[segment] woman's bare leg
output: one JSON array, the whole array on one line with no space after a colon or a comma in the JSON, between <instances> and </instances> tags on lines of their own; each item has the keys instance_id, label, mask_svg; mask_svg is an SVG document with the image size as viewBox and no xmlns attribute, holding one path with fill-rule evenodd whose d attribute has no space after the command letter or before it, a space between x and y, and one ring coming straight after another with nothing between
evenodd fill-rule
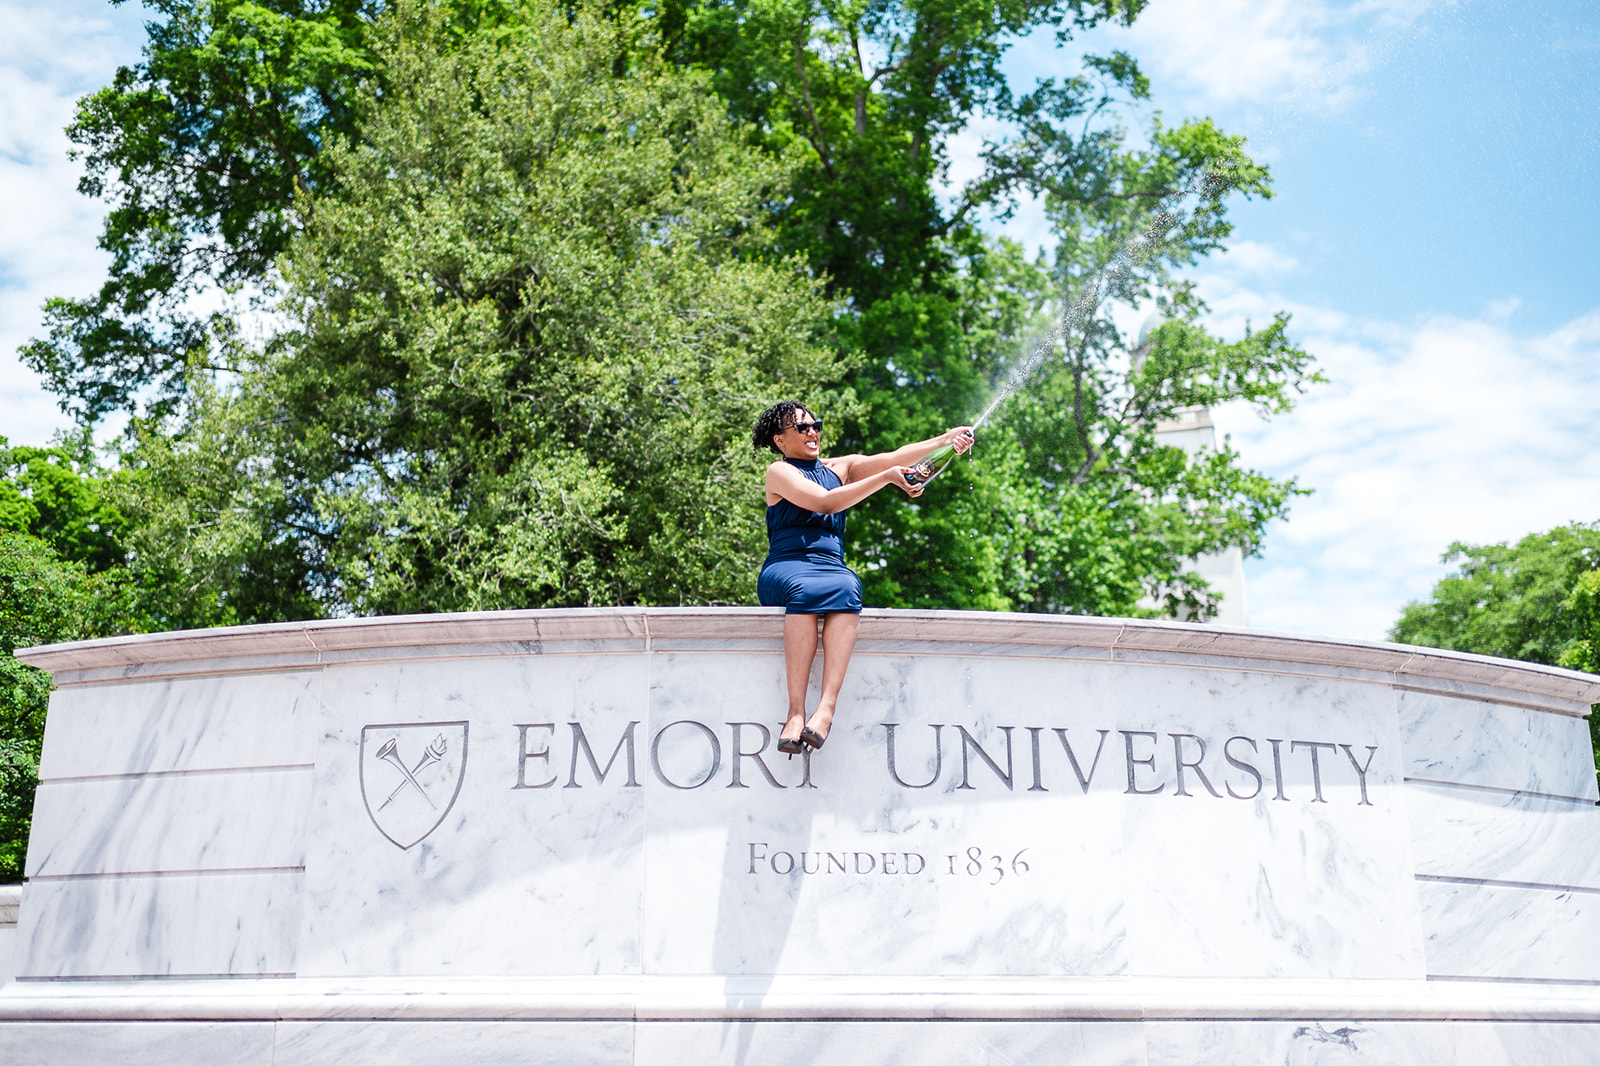
<instances>
[{"instance_id":1,"label":"woman's bare leg","mask_svg":"<svg viewBox=\"0 0 1600 1066\"><path fill-rule=\"evenodd\" d=\"M817 616L809 614L785 614L784 641L788 698L787 718L780 737L787 739L798 739L805 721L805 705L809 677L818 642Z\"/></svg>"},{"instance_id":2,"label":"woman's bare leg","mask_svg":"<svg viewBox=\"0 0 1600 1066\"><path fill-rule=\"evenodd\" d=\"M823 671L822 688L817 709L810 722L811 728L824 737L828 735L836 708L836 703L858 635L860 618L858 614L841 612L824 615L822 640L823 652Z\"/></svg>"}]
</instances>

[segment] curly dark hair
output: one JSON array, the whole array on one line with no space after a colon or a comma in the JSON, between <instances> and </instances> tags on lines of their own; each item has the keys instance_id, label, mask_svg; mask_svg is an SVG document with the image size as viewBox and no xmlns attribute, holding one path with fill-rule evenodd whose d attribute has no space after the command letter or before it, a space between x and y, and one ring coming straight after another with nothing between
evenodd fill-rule
<instances>
[{"instance_id":1,"label":"curly dark hair","mask_svg":"<svg viewBox=\"0 0 1600 1066\"><path fill-rule=\"evenodd\" d=\"M782 454L774 442L774 437L792 426L800 412L808 412L812 410L806 405L797 401L785 400L777 403L766 409L758 418L753 429L753 447L759 450L764 447L777 454Z\"/></svg>"}]
</instances>

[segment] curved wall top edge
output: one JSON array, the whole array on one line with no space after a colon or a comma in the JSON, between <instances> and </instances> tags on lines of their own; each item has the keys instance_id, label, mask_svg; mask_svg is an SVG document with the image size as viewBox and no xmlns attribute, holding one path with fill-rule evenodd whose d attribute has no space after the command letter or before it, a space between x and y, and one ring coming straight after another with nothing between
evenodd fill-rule
<instances>
[{"instance_id":1,"label":"curved wall top edge","mask_svg":"<svg viewBox=\"0 0 1600 1066\"><path fill-rule=\"evenodd\" d=\"M367 661L417 657L407 649L430 648L437 654L503 653L557 651L643 651L684 641L773 645L781 640L781 613L777 608L739 607L712 608L622 607L506 611L376 617L267 624L148 634L16 649L16 658L59 676L111 670L150 679L205 662L207 673L323 665L353 657ZM936 646L1011 645L1099 652L1107 660L1132 657L1234 659L1309 665L1389 675L1396 684L1435 688L1453 683L1500 689L1576 704L1600 703L1600 677L1560 668L1432 648L1141 619L987 612L867 609L860 650L909 642Z\"/></svg>"}]
</instances>

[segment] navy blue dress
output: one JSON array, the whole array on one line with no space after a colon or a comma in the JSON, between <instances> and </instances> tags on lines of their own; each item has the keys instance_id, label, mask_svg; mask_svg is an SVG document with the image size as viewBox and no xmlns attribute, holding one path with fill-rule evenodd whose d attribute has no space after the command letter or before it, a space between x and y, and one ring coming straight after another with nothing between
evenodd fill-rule
<instances>
[{"instance_id":1,"label":"navy blue dress","mask_svg":"<svg viewBox=\"0 0 1600 1066\"><path fill-rule=\"evenodd\" d=\"M793 614L858 613L862 610L862 587L859 577L845 565L842 548L846 513L824 514L809 511L784 498L769 506L766 513L770 549L758 579L758 596L762 606L781 606ZM819 459L801 460L786 458L801 474L827 491L842 486L842 480Z\"/></svg>"}]
</instances>

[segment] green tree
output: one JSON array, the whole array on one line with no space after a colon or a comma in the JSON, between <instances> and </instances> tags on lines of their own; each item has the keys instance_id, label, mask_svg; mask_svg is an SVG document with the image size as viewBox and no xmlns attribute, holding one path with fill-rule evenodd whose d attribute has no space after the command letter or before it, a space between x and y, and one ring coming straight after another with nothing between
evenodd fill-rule
<instances>
[{"instance_id":1,"label":"green tree","mask_svg":"<svg viewBox=\"0 0 1600 1066\"><path fill-rule=\"evenodd\" d=\"M763 542L747 424L769 394L794 382L837 381L840 358L819 342L831 328L830 306L796 263L768 255L762 221L787 178L783 163L746 147L702 78L654 60L640 24L528 4L514 32L457 37L440 8L401 3L375 29L386 91L366 99L362 141L326 153L339 192L311 200L282 264L296 326L251 362L237 389L198 390L189 419L173 438L146 422L128 456L128 511L156 535L132 540L149 566L165 551L175 573L247 571L261 588L308 588L310 599L278 609L386 612L539 605L748 602ZM183 534L197 518L211 540Z\"/></svg>"},{"instance_id":2,"label":"green tree","mask_svg":"<svg viewBox=\"0 0 1600 1066\"><path fill-rule=\"evenodd\" d=\"M1574 628L1574 637L1562 654L1559 665L1600 675L1600 570L1593 570L1581 575L1564 605L1564 611ZM1600 705L1591 706L1589 723L1597 770L1600 775Z\"/></svg>"},{"instance_id":3,"label":"green tree","mask_svg":"<svg viewBox=\"0 0 1600 1066\"><path fill-rule=\"evenodd\" d=\"M261 557L284 539L276 530L266 533L267 545L253 544L239 528L249 511L218 511L226 505L215 470L203 477L174 477L175 457L208 450L161 438L144 454L147 468L137 489L126 472L101 467L87 432L73 435L52 447L8 447L0 437L0 531L38 539L54 559L76 565L95 579L99 598L95 629L107 633L140 632L310 616L301 604L308 599L303 581L282 586L276 580L293 571L263 564ZM231 553L218 549L218 541L229 544Z\"/></svg>"},{"instance_id":4,"label":"green tree","mask_svg":"<svg viewBox=\"0 0 1600 1066\"><path fill-rule=\"evenodd\" d=\"M186 367L217 362L210 334L223 316L196 311L192 297L207 289L260 285L295 228L295 196L325 189L332 178L321 149L351 135L356 125L351 100L375 65L364 36L378 0L144 0L154 13L141 63L118 69L110 85L81 99L68 132L86 169L79 190L111 202L99 245L113 256L106 281L88 298L53 298L45 306L48 335L24 346L22 356L68 409L89 422L114 409L133 409L144 395L165 410L182 394Z\"/></svg>"},{"instance_id":5,"label":"green tree","mask_svg":"<svg viewBox=\"0 0 1600 1066\"><path fill-rule=\"evenodd\" d=\"M1429 600L1409 603L1390 633L1391 640L1556 665L1580 635L1579 617L1565 606L1581 576L1600 567L1600 523L1573 523L1523 537L1515 544L1474 545L1453 542L1441 560L1458 570L1437 583Z\"/></svg>"},{"instance_id":6,"label":"green tree","mask_svg":"<svg viewBox=\"0 0 1600 1066\"><path fill-rule=\"evenodd\" d=\"M51 680L45 672L23 665L12 654L17 647L104 635L126 627L130 595L122 568L125 519L108 498L105 473L96 466L86 437L77 437L51 448L11 447L0 437L0 881L21 878Z\"/></svg>"},{"instance_id":7,"label":"green tree","mask_svg":"<svg viewBox=\"0 0 1600 1066\"><path fill-rule=\"evenodd\" d=\"M135 420L121 456L122 468L108 490L130 525L123 541L128 549L130 578L135 582L140 629L163 630L315 618L326 613L318 594L316 557L306 551L305 531L296 524L293 504L263 451L260 429L272 416L200 375L194 375L182 432L170 436L157 421Z\"/></svg>"},{"instance_id":8,"label":"green tree","mask_svg":"<svg viewBox=\"0 0 1600 1066\"><path fill-rule=\"evenodd\" d=\"M523 373L606 397L619 380L697 381L661 360L641 372L635 351L544 296L594 297L542 263L533 230L562 213L512 217L541 203L551 170L522 172L536 148L507 150L496 165L542 186L522 190L426 123L394 118L435 65L481 94L450 109L475 129L505 111L486 56L522 50L529 17L512 0L454 0L430 8L427 55L396 63L415 27L375 29L376 5L347 0L161 0L145 60L84 103L72 132L90 164L85 190L113 200L103 244L116 254L110 278L95 299L51 304L51 333L25 354L82 418L153 396L121 499L153 616L178 624L465 604L740 599L761 548L746 518L719 520L676 487L648 488L647 446L611 396L604 417L539 398L540 445L573 453L539 455L541 487L517 486L513 423L535 410ZM1166 300L1173 319L1138 357L1102 316L1088 315L987 431L979 451L918 506L880 496L857 511L851 550L874 604L1138 613L1152 592L1166 611L1205 615L1212 602L1185 559L1231 543L1253 550L1296 489L1248 470L1228 448L1196 461L1154 443L1155 421L1182 403L1245 400L1281 411L1315 375L1279 320L1233 345L1198 328L1202 307L1172 274L1227 238L1226 198L1269 194L1266 171L1208 120L1127 132L1119 115L1148 96L1148 83L1128 55L1086 56L1082 73L1014 95L999 66L1009 41L1047 24L1064 44L1077 29L1137 15L1140 0L979 3L968 0L898 0L851 6L738 1L607 8L617 36L608 60L619 84L665 79L657 54L710 78L737 134L765 155L736 164L763 192L707 201L710 239L654 240L677 258L638 313L714 272L689 305L738 278L781 277L769 316L786 315L798 262L833 305L819 317L815 295L794 298L789 366L754 324L720 334L759 373L712 405L720 422L741 419L780 394L824 408L839 431L831 450L878 450L971 418L1059 314L1087 296ZM266 286L290 248L291 310L307 327L259 359L225 315L190 315L195 285ZM481 317L494 307L510 358L482 359L484 319L394 321L385 359L347 358L328 322L368 344L376 322L338 316L414 306L422 275ZM1053 264L977 228L1028 196L1042 196L1061 241ZM986 145L979 177L944 196L951 142L979 111L1007 122L1015 135ZM714 501L741 516L748 456L688 433L695 455L719 454ZM595 159L629 206L642 140ZM527 297L583 354L560 358L512 292L528 278ZM363 390L396 406L380 431L335 399ZM418 435L466 428L482 436L467 454L436 450ZM1162 234L1128 270L1104 277L1121 247L1155 228ZM362 157L398 160L410 192L383 189ZM680 152L710 129L708 113L663 131ZM423 237L422 224L469 229L459 251ZM579 228L569 239L605 237L628 260L632 232ZM486 532L539 565L508 572ZM665 229L665 200L623 222ZM421 202L431 182L450 187L456 209ZM217 368L241 372L237 391L205 386ZM450 374L414 364L424 340ZM390 294L373 310L349 280ZM407 137L441 154L413 166ZM283 382L325 380L296 394Z\"/></svg>"},{"instance_id":9,"label":"green tree","mask_svg":"<svg viewBox=\"0 0 1600 1066\"><path fill-rule=\"evenodd\" d=\"M24 665L12 655L18 647L99 636L105 630L107 597L104 583L78 563L62 559L40 538L0 531L0 881L21 880L51 683L47 673Z\"/></svg>"},{"instance_id":10,"label":"green tree","mask_svg":"<svg viewBox=\"0 0 1600 1066\"><path fill-rule=\"evenodd\" d=\"M1558 665L1600 675L1600 570L1592 570L1580 576L1563 607L1574 628L1574 636L1563 652ZM1596 750L1600 752L1600 738L1597 738ZM1596 723L1591 722L1591 727L1596 729Z\"/></svg>"},{"instance_id":11,"label":"green tree","mask_svg":"<svg viewBox=\"0 0 1600 1066\"><path fill-rule=\"evenodd\" d=\"M1442 560L1459 569L1436 584L1430 600L1408 603L1389 635L1395 641L1596 671L1595 647L1600 646L1600 522L1574 523L1526 536L1512 546L1505 543L1484 545L1453 542ZM1600 713L1592 713L1589 720L1597 767L1600 772Z\"/></svg>"},{"instance_id":12,"label":"green tree","mask_svg":"<svg viewBox=\"0 0 1600 1066\"><path fill-rule=\"evenodd\" d=\"M1233 544L1255 551L1267 521L1283 514L1295 486L1248 471L1228 448L1194 462L1153 443L1154 420L1180 403L1247 399L1267 412L1283 410L1313 377L1309 358L1286 339L1284 318L1237 344L1225 346L1197 326L1203 308L1171 273L1220 245L1230 231L1223 206L1228 195L1269 196L1266 171L1209 121L1151 125L1138 144L1118 118L1127 105L1148 99L1149 83L1128 55L1086 56L1081 73L1014 94L1000 67L1008 43L1040 26L1055 26L1062 45L1079 29L1138 15L1140 0L880 0L854 4L807 0L674 0L655 10L675 60L711 73L731 112L771 151L801 150L805 161L776 216L781 249L802 254L843 304L838 336L865 356L847 382L865 408L830 443L837 450L878 451L972 418L1049 327L1043 317L1081 304L1089 292L1133 301L1167 293L1175 320L1134 375L1128 345L1102 316L1088 315L994 427L974 457L916 507L883 495L863 503L852 519L852 550L871 602L886 605L1138 613L1140 599L1158 590L1166 610L1205 614L1212 604L1199 577L1184 572L1188 555ZM1018 247L982 234L979 219L1010 213L1024 196L1042 199L1060 239L1054 265L1027 261ZM981 174L944 196L953 140L980 113L1009 127L1012 135L985 143ZM1120 250L1153 229L1162 231L1143 257L1106 277Z\"/></svg>"},{"instance_id":13,"label":"green tree","mask_svg":"<svg viewBox=\"0 0 1600 1066\"><path fill-rule=\"evenodd\" d=\"M54 553L83 565L90 571L106 571L122 565L125 555L121 540L128 522L107 496L107 474L96 465L88 435L77 435L53 447L9 447L5 438L0 436L0 532L25 534L46 542Z\"/></svg>"}]
</instances>

